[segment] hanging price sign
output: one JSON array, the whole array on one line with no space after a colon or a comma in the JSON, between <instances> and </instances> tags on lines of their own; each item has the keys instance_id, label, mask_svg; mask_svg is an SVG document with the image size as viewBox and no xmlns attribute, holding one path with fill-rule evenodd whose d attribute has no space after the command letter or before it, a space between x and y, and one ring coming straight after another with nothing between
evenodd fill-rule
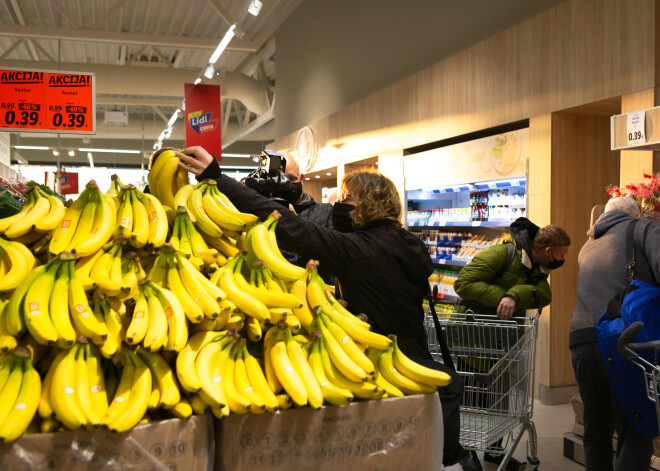
<instances>
[{"instance_id":1,"label":"hanging price sign","mask_svg":"<svg viewBox=\"0 0 660 471\"><path fill-rule=\"evenodd\" d=\"M640 111L638 112L630 113L627 117L627 134L628 146L637 146L646 144L645 129L645 111Z\"/></svg>"},{"instance_id":2,"label":"hanging price sign","mask_svg":"<svg viewBox=\"0 0 660 471\"><path fill-rule=\"evenodd\" d=\"M96 122L95 111L95 75L90 73L8 69L0 69L0 130L7 131L19 129L24 131L87 134L94 134Z\"/></svg>"}]
</instances>

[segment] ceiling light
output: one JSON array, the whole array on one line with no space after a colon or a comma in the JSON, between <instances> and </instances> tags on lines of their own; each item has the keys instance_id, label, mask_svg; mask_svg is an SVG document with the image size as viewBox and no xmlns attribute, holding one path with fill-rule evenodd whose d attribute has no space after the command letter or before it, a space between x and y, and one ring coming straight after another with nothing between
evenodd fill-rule
<instances>
[{"instance_id":1,"label":"ceiling light","mask_svg":"<svg viewBox=\"0 0 660 471\"><path fill-rule=\"evenodd\" d=\"M316 175L315 178L320 178L320 175Z\"/></svg>"},{"instance_id":2,"label":"ceiling light","mask_svg":"<svg viewBox=\"0 0 660 471\"><path fill-rule=\"evenodd\" d=\"M180 109L176 109L172 116L168 122L168 127L171 127L176 121L177 120Z\"/></svg>"},{"instance_id":3,"label":"ceiling light","mask_svg":"<svg viewBox=\"0 0 660 471\"><path fill-rule=\"evenodd\" d=\"M332 173L329 172L325 174L328 176L332 176Z\"/></svg>"},{"instance_id":4,"label":"ceiling light","mask_svg":"<svg viewBox=\"0 0 660 471\"><path fill-rule=\"evenodd\" d=\"M233 24L226 33L213 53L209 60L209 64L214 64L218 60L220 56L227 46L233 37L236 26L237 25Z\"/></svg>"},{"instance_id":5,"label":"ceiling light","mask_svg":"<svg viewBox=\"0 0 660 471\"><path fill-rule=\"evenodd\" d=\"M209 79L213 78L215 71L213 64L209 63L207 67L204 72L204 76Z\"/></svg>"},{"instance_id":6,"label":"ceiling light","mask_svg":"<svg viewBox=\"0 0 660 471\"><path fill-rule=\"evenodd\" d=\"M259 0L252 0L248 8L248 12L252 15L257 17L263 5L261 1Z\"/></svg>"},{"instance_id":7,"label":"ceiling light","mask_svg":"<svg viewBox=\"0 0 660 471\"><path fill-rule=\"evenodd\" d=\"M94 164L91 151L90 153L89 151L87 155L89 161L90 167L93 168L94 168Z\"/></svg>"},{"instance_id":8,"label":"ceiling light","mask_svg":"<svg viewBox=\"0 0 660 471\"><path fill-rule=\"evenodd\" d=\"M249 158L252 156L249 154L239 154L227 153L223 153L222 156L223 157L243 158Z\"/></svg>"},{"instance_id":9,"label":"ceiling light","mask_svg":"<svg viewBox=\"0 0 660 471\"><path fill-rule=\"evenodd\" d=\"M136 154L140 154L140 151L136 150L116 149L89 148L78 148L78 151L85 152L91 152L98 153L96 152L105 153L119 153Z\"/></svg>"},{"instance_id":10,"label":"ceiling light","mask_svg":"<svg viewBox=\"0 0 660 471\"><path fill-rule=\"evenodd\" d=\"M53 150L53 156L59 156L59 152L57 150Z\"/></svg>"},{"instance_id":11,"label":"ceiling light","mask_svg":"<svg viewBox=\"0 0 660 471\"><path fill-rule=\"evenodd\" d=\"M70 150L69 149L68 154L70 157L74 157L75 156L75 152L74 150Z\"/></svg>"},{"instance_id":12,"label":"ceiling light","mask_svg":"<svg viewBox=\"0 0 660 471\"><path fill-rule=\"evenodd\" d=\"M311 179L309 177L305 177L305 180L308 181Z\"/></svg>"},{"instance_id":13,"label":"ceiling light","mask_svg":"<svg viewBox=\"0 0 660 471\"><path fill-rule=\"evenodd\" d=\"M16 153L15 153L13 157L17 161L19 165L28 165L28 161L23 158L23 157Z\"/></svg>"},{"instance_id":14,"label":"ceiling light","mask_svg":"<svg viewBox=\"0 0 660 471\"><path fill-rule=\"evenodd\" d=\"M156 142L155 144L154 142L153 148L154 150L158 150L160 147L162 143L160 142Z\"/></svg>"},{"instance_id":15,"label":"ceiling light","mask_svg":"<svg viewBox=\"0 0 660 471\"><path fill-rule=\"evenodd\" d=\"M194 82L194 85L196 85L200 83L201 83L202 80L201 77L197 77Z\"/></svg>"},{"instance_id":16,"label":"ceiling light","mask_svg":"<svg viewBox=\"0 0 660 471\"><path fill-rule=\"evenodd\" d=\"M33 150L49 150L49 147L41 146L29 146L19 145L15 145L12 147L16 149Z\"/></svg>"}]
</instances>

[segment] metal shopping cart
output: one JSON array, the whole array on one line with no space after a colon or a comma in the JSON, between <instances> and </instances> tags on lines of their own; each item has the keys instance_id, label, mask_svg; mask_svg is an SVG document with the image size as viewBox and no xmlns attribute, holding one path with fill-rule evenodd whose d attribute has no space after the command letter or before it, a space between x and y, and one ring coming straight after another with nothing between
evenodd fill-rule
<instances>
[{"instance_id":1,"label":"metal shopping cart","mask_svg":"<svg viewBox=\"0 0 660 471\"><path fill-rule=\"evenodd\" d=\"M439 324L446 338L453 362L465 382L464 399L461 408L461 423L460 440L464 448L504 456L498 470L505 470L524 433L528 432L527 453L527 462L520 465L519 470L537 470L539 465L536 429L532 420L535 354L539 310L537 316L500 320L496 316L471 313L439 314ZM436 325L429 309L425 323L431 353L437 361L442 361L441 349L436 334Z\"/></svg>"},{"instance_id":2,"label":"metal shopping cart","mask_svg":"<svg viewBox=\"0 0 660 471\"><path fill-rule=\"evenodd\" d=\"M637 343L629 343L634 339L644 326L643 322L638 321L629 325L621 334L617 343L617 350L619 354L640 368L641 373L645 379L647 397L651 402L655 404L656 416L660 427L660 368L658 356L660 349L660 340ZM653 359L650 361L642 356L642 352L653 352Z\"/></svg>"}]
</instances>

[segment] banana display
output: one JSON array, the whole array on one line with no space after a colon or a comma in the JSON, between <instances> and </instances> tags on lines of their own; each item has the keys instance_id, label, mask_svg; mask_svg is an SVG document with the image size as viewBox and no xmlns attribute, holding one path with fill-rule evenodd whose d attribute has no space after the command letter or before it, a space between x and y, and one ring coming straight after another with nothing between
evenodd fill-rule
<instances>
[{"instance_id":1,"label":"banana display","mask_svg":"<svg viewBox=\"0 0 660 471\"><path fill-rule=\"evenodd\" d=\"M318 262L310 261L305 268L293 265L281 255L275 233L280 214L276 211L262 222L252 215L239 212L212 180L190 185L178 169L178 157L166 150L156 159L149 177L152 194L147 194L113 176L110 190L104 195L91 180L77 199L66 207L35 189L30 191L21 217L0 218L0 315L0 440L12 441L25 432L29 424L44 432L105 428L121 434L142 421L209 413L220 419L232 413L265 413L295 407L321 408L324 404L341 405L354 401L432 392L451 381L447 374L418 365L400 351L396 339L372 332L365 316L350 312L318 275Z\"/></svg>"}]
</instances>

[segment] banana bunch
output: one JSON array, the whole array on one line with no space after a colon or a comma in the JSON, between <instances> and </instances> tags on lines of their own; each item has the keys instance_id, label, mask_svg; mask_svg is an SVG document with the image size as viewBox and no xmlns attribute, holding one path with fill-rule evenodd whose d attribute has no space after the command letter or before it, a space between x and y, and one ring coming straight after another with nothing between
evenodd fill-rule
<instances>
[{"instance_id":1,"label":"banana bunch","mask_svg":"<svg viewBox=\"0 0 660 471\"><path fill-rule=\"evenodd\" d=\"M215 180L205 180L195 185L188 185L182 188L176 196L175 202L187 208L197 228L206 235L215 238L220 238L225 233L231 233L236 235L257 223L259 219L254 215L238 211L228 198L218 190Z\"/></svg>"},{"instance_id":2,"label":"banana bunch","mask_svg":"<svg viewBox=\"0 0 660 471\"><path fill-rule=\"evenodd\" d=\"M122 259L122 285L128 289L128 292L124 291L118 296L121 299L132 299L137 296L138 292L139 281L145 279L147 276L144 270L138 254L134 252L128 252Z\"/></svg>"},{"instance_id":3,"label":"banana bunch","mask_svg":"<svg viewBox=\"0 0 660 471\"><path fill-rule=\"evenodd\" d=\"M218 238L209 236L203 232L200 232L202 236L206 242L208 246L215 248L219 253L227 259L236 256L241 249L238 246L238 240L231 238L226 235Z\"/></svg>"},{"instance_id":4,"label":"banana bunch","mask_svg":"<svg viewBox=\"0 0 660 471\"><path fill-rule=\"evenodd\" d=\"M14 292L6 308L4 319L8 333L18 337L26 328L36 342L44 345L58 344L61 348L72 346L79 334L89 338L97 345L102 345L108 335L108 329L103 318L95 315L90 307L84 287L75 274L74 259L73 255L67 252L62 252L54 259L42 266L35 268Z\"/></svg>"},{"instance_id":5,"label":"banana bunch","mask_svg":"<svg viewBox=\"0 0 660 471\"><path fill-rule=\"evenodd\" d=\"M225 323L229 313L228 306L225 302L226 294L195 268L190 261L180 255L171 244L165 244L160 249L159 255L156 259L149 274L149 279L158 286L169 289L179 300L185 311L188 320L194 324L200 323L205 317L212 319L224 319Z\"/></svg>"},{"instance_id":6,"label":"banana bunch","mask_svg":"<svg viewBox=\"0 0 660 471\"><path fill-rule=\"evenodd\" d=\"M10 299L0 299L0 353L4 354L14 350L18 346L18 342L16 337L8 332L5 316L6 316L6 309Z\"/></svg>"},{"instance_id":7,"label":"banana bunch","mask_svg":"<svg viewBox=\"0 0 660 471\"><path fill-rule=\"evenodd\" d=\"M176 376L163 356L156 352L150 352L144 349L138 347L136 352L149 368L152 376L152 388L148 406L148 410L151 411L158 409L175 409L181 401L181 396Z\"/></svg>"},{"instance_id":8,"label":"banana bunch","mask_svg":"<svg viewBox=\"0 0 660 471\"><path fill-rule=\"evenodd\" d=\"M182 255L189 259L193 265L200 267L205 265L216 268L223 265L227 262L227 258L219 253L216 249L209 248L202 234L198 232L188 215L187 209L180 205L177 209L177 214L175 218L172 232L170 236L169 243Z\"/></svg>"},{"instance_id":9,"label":"banana bunch","mask_svg":"<svg viewBox=\"0 0 660 471\"><path fill-rule=\"evenodd\" d=\"M245 240L247 252L249 253L248 261L251 262L256 259L260 260L279 278L285 282L290 282L298 279L304 274L305 269L292 264L285 259L278 247L275 235L275 228L277 221L281 216L278 211L274 211L266 220L261 223L255 225L247 231Z\"/></svg>"},{"instance_id":10,"label":"banana bunch","mask_svg":"<svg viewBox=\"0 0 660 471\"><path fill-rule=\"evenodd\" d=\"M184 309L178 299L173 292L145 279L139 282L139 287L134 309L128 327L126 328L124 340L130 345L140 345L147 351L168 350L178 352L185 346L188 338L188 329Z\"/></svg>"},{"instance_id":11,"label":"banana bunch","mask_svg":"<svg viewBox=\"0 0 660 471\"><path fill-rule=\"evenodd\" d=\"M125 284L131 282L128 276L124 278L122 253L127 242L126 236L120 235L102 247L99 251L94 254L79 260L76 264L76 273L84 283L84 288L89 289L95 287L101 291L107 296L125 298L131 293L132 286Z\"/></svg>"},{"instance_id":12,"label":"banana bunch","mask_svg":"<svg viewBox=\"0 0 660 471\"><path fill-rule=\"evenodd\" d=\"M0 232L8 239L17 239L26 244L30 244L40 239L47 233L58 227L65 214L65 209L64 205L60 199L52 195L46 193L38 187L34 186L26 194L26 203L19 213L2 219L0 219Z\"/></svg>"},{"instance_id":13,"label":"banana bunch","mask_svg":"<svg viewBox=\"0 0 660 471\"><path fill-rule=\"evenodd\" d=\"M188 184L188 172L179 167L180 160L175 154L175 150L167 149L158 151L150 157L152 161L148 178L149 187L151 194L157 198L162 204L174 210L176 207L174 203L174 197L180 189Z\"/></svg>"},{"instance_id":14,"label":"banana bunch","mask_svg":"<svg viewBox=\"0 0 660 471\"><path fill-rule=\"evenodd\" d=\"M125 185L118 194L117 199L119 206L117 210L117 225L113 232L115 236L122 235L126 237L132 246L139 249L148 244L154 247L158 247L165 243L168 231L168 219L165 210L158 199L152 195L143 193L132 185Z\"/></svg>"},{"instance_id":15,"label":"banana bunch","mask_svg":"<svg viewBox=\"0 0 660 471\"><path fill-rule=\"evenodd\" d=\"M52 231L49 246L50 253L56 255L64 251L73 253L77 257L83 257L97 252L110 238L115 227L115 207L112 201L100 191L95 181L91 179L79 197L66 211L61 223Z\"/></svg>"},{"instance_id":16,"label":"banana bunch","mask_svg":"<svg viewBox=\"0 0 660 471\"><path fill-rule=\"evenodd\" d=\"M42 387L40 375L34 368L28 351L18 347L13 353L0 358L0 442L5 443L12 442L24 433L30 425L37 410Z\"/></svg>"},{"instance_id":17,"label":"banana bunch","mask_svg":"<svg viewBox=\"0 0 660 471\"><path fill-rule=\"evenodd\" d=\"M56 350L56 354L46 373L43 383L38 409L39 416L43 419L54 419L69 430L90 429L98 428L102 423L108 409L109 396L106 387L102 356L97 347L87 342L81 337L81 342L77 342L68 349Z\"/></svg>"},{"instance_id":18,"label":"banana bunch","mask_svg":"<svg viewBox=\"0 0 660 471\"><path fill-rule=\"evenodd\" d=\"M226 416L230 412L243 414L248 412L261 413L266 410L275 411L280 407L277 397L270 388L258 360L247 349L245 339L238 339L236 331L231 330L222 332L202 331L192 336L186 346L178 355L176 361L176 371L182 388L193 394L189 397L201 399L201 403L196 399L191 399L191 405L196 413L203 413L207 407L218 417Z\"/></svg>"},{"instance_id":19,"label":"banana bunch","mask_svg":"<svg viewBox=\"0 0 660 471\"><path fill-rule=\"evenodd\" d=\"M119 178L115 173L111 177L111 185L109 189L105 195L111 198L115 207L116 212L119 208L119 204L118 197L120 191L123 186Z\"/></svg>"},{"instance_id":20,"label":"banana bunch","mask_svg":"<svg viewBox=\"0 0 660 471\"><path fill-rule=\"evenodd\" d=\"M0 238L0 292L6 292L15 290L26 278L35 266L36 261L33 255L25 245L16 241L10 241Z\"/></svg>"},{"instance_id":21,"label":"banana bunch","mask_svg":"<svg viewBox=\"0 0 660 471\"><path fill-rule=\"evenodd\" d=\"M108 333L107 337L100 347L101 354L106 358L113 358L121 350L121 346L126 337L126 331L128 324L124 315L126 312L126 308L123 302L115 298L109 298L97 291L93 295L92 309L95 317L100 320L102 319L107 327Z\"/></svg>"}]
</instances>

